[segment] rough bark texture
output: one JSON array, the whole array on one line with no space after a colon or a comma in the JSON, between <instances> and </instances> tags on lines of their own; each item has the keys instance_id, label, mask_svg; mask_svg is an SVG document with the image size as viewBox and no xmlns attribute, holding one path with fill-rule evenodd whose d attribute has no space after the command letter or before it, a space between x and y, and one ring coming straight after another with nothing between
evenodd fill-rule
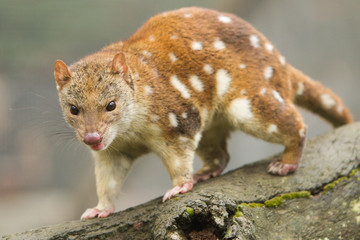
<instances>
[{"instance_id":1,"label":"rough bark texture","mask_svg":"<svg viewBox=\"0 0 360 240\"><path fill-rule=\"evenodd\" d=\"M300 167L296 173L285 177L273 176L266 173L266 167L272 158L254 163L230 172L224 175L196 185L192 191L177 197L164 203L159 198L139 206L125 210L105 219L97 219L82 221L73 221L13 235L3 237L3 239L138 239L360 239L360 160L360 123L356 123L335 130L308 141Z\"/></svg>"}]
</instances>

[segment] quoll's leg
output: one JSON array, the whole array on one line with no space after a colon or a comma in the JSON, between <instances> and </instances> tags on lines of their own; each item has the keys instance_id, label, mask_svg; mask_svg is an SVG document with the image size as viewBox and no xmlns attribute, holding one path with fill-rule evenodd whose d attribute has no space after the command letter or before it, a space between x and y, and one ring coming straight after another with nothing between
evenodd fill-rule
<instances>
[{"instance_id":1,"label":"quoll's leg","mask_svg":"<svg viewBox=\"0 0 360 240\"><path fill-rule=\"evenodd\" d=\"M280 158L276 158L273 162L268 165L267 170L269 173L279 175L286 175L290 173L295 171L298 167L301 157L305 142L305 135L299 139L294 138L294 141L287 146L285 144L285 149ZM302 129L304 129L303 133L298 134L305 134L305 128Z\"/></svg>"},{"instance_id":2,"label":"quoll's leg","mask_svg":"<svg viewBox=\"0 0 360 240\"><path fill-rule=\"evenodd\" d=\"M178 154L170 155L165 159L163 159L169 174L172 181L173 188L167 191L163 197L163 201L165 201L180 193L185 193L191 190L193 186L193 176L192 178L193 170L193 164L194 152L183 153L185 154Z\"/></svg>"},{"instance_id":3,"label":"quoll's leg","mask_svg":"<svg viewBox=\"0 0 360 240\"><path fill-rule=\"evenodd\" d=\"M87 209L80 218L82 219L86 219L98 217L100 218L107 217L115 211L114 201L117 195L119 194L120 188L132 164L132 160L123 155L113 154L107 151L103 151L99 152L95 152L95 166L96 184L98 199L98 203L96 207Z\"/></svg>"},{"instance_id":4,"label":"quoll's leg","mask_svg":"<svg viewBox=\"0 0 360 240\"><path fill-rule=\"evenodd\" d=\"M158 152L164 163L170 176L172 182L173 188L167 191L163 197L163 201L165 201L180 193L185 193L191 190L193 186L193 163L195 147L196 144L194 140L183 137L180 137L179 140L173 141L169 141L174 143L163 149Z\"/></svg>"},{"instance_id":5,"label":"quoll's leg","mask_svg":"<svg viewBox=\"0 0 360 240\"><path fill-rule=\"evenodd\" d=\"M305 142L306 127L303 123L300 115L294 113L293 117L297 116L295 122L290 121L284 122L284 126L280 127L276 137L276 141L284 145L285 149L280 158L276 158L273 162L268 165L267 171L272 174L279 175L283 176L293 172L298 168L301 158Z\"/></svg>"},{"instance_id":6,"label":"quoll's leg","mask_svg":"<svg viewBox=\"0 0 360 240\"><path fill-rule=\"evenodd\" d=\"M269 173L283 176L293 172L298 168L301 158L303 150L305 145L306 135L306 127L303 122L302 118L294 107L292 112L291 110L290 116L287 116L289 121L283 123L283 126L279 127L278 133L275 133L276 137L276 141L284 145L285 149L279 158L274 159L274 161L268 165L267 170Z\"/></svg>"},{"instance_id":7,"label":"quoll's leg","mask_svg":"<svg viewBox=\"0 0 360 240\"><path fill-rule=\"evenodd\" d=\"M227 150L227 146L226 141L229 136L229 131L226 126L218 124L203 132L203 136L196 151L201 158L203 162L202 168L198 170L194 176L194 181L195 183L209 179L209 178L219 176L228 164L230 157Z\"/></svg>"},{"instance_id":8,"label":"quoll's leg","mask_svg":"<svg viewBox=\"0 0 360 240\"><path fill-rule=\"evenodd\" d=\"M304 146L305 140L306 129L301 116L291 101L284 100L278 92L269 90L262 93L261 97L251 100L245 97L235 99L228 105L229 120L237 127L246 132L266 141L284 145L285 149L280 158L276 159L268 166L267 171L272 174L281 175L286 175L296 170L299 164Z\"/></svg>"}]
</instances>

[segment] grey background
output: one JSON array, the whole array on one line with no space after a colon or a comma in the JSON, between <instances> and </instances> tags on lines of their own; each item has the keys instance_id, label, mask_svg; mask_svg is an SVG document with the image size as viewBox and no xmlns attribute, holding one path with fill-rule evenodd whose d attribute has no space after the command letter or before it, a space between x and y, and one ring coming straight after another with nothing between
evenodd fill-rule
<instances>
[{"instance_id":1,"label":"grey background","mask_svg":"<svg viewBox=\"0 0 360 240\"><path fill-rule=\"evenodd\" d=\"M35 0L24 1L16 0L0 0L0 213L0 235L79 218L81 214L86 208L95 206L97 202L93 170L93 162L87 148L75 139L71 129L64 123L58 103L53 74L53 64L56 59L61 59L69 64L95 51L108 44L127 38L150 17L157 13L186 6L193 6L195 1L165 1L115 0L99 1L79 0L75 1ZM250 22L268 38L282 53L290 63L333 90L340 96L353 113L355 120L360 118L359 102L360 48L360 2L347 0L342 1L330 0L274 0L270 1L256 0L234 0L212 1L198 0L196 5L234 13ZM126 182L116 203L118 211L142 203L161 195L171 186L166 170L159 159L153 155L147 155L136 162ZM251 137L236 131L228 144L232 158L227 171L283 150L281 146L273 145ZM309 128L307 136L311 137L331 129L330 125L314 115L301 111ZM196 159L195 169L200 167L199 160Z\"/></svg>"}]
</instances>

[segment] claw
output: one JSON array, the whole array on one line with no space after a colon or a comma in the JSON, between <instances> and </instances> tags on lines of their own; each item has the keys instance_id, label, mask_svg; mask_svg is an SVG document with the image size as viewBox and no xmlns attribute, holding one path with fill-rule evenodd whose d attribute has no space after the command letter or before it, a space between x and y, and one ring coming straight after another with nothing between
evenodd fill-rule
<instances>
[{"instance_id":1,"label":"claw","mask_svg":"<svg viewBox=\"0 0 360 240\"><path fill-rule=\"evenodd\" d=\"M191 190L193 186L193 183L191 182L187 183L186 183L181 186L176 186L173 188L167 191L164 196L162 200L164 203L167 200L171 199L174 196L180 193L185 193Z\"/></svg>"}]
</instances>

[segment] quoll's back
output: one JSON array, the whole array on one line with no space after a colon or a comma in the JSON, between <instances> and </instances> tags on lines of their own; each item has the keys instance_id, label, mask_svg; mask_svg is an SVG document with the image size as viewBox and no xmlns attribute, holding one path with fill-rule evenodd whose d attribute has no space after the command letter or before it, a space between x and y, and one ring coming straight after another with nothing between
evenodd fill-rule
<instances>
[{"instance_id":1,"label":"quoll's back","mask_svg":"<svg viewBox=\"0 0 360 240\"><path fill-rule=\"evenodd\" d=\"M138 55L141 62L153 70L153 76L148 76L148 71L140 75L139 86L145 86L145 94L152 90L154 101L160 99L162 105L168 101L172 108L177 107L177 116L188 110L172 104L179 101L190 103L202 112L208 112L207 117L202 114L202 118L211 118L215 110L224 108L228 102L241 91L248 95L259 91L264 87L271 87L279 92L284 97L289 98L292 94L289 88L289 76L285 60L266 38L245 21L231 14L225 14L214 11L195 8L187 8L176 11L165 13L152 18L129 39L123 45L124 50ZM160 118L166 118L165 114ZM163 97L159 99L157 95Z\"/></svg>"}]
</instances>

